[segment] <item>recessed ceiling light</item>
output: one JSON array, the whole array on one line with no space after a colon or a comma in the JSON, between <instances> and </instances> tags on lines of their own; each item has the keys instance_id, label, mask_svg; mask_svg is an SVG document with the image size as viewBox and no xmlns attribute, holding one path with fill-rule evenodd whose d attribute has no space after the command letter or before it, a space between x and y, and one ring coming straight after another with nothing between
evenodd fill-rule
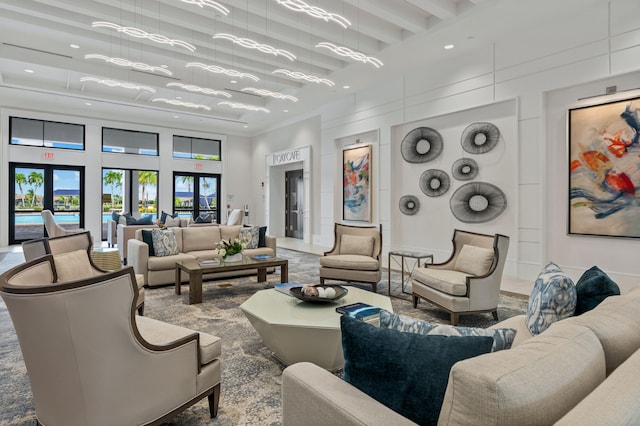
<instances>
[{"instance_id":1,"label":"recessed ceiling light","mask_svg":"<svg viewBox=\"0 0 640 426\"><path fill-rule=\"evenodd\" d=\"M250 126L246 125L243 125L244 128L248 128Z\"/></svg>"},{"instance_id":2,"label":"recessed ceiling light","mask_svg":"<svg viewBox=\"0 0 640 426\"><path fill-rule=\"evenodd\" d=\"M237 83L237 80L231 80L230 83L235 84Z\"/></svg>"},{"instance_id":3,"label":"recessed ceiling light","mask_svg":"<svg viewBox=\"0 0 640 426\"><path fill-rule=\"evenodd\" d=\"M444 49L449 50L454 48L455 46L452 44L448 44L444 46Z\"/></svg>"},{"instance_id":4,"label":"recessed ceiling light","mask_svg":"<svg viewBox=\"0 0 640 426\"><path fill-rule=\"evenodd\" d=\"M282 111L286 113L290 111L288 109L284 109L284 110Z\"/></svg>"},{"instance_id":5,"label":"recessed ceiling light","mask_svg":"<svg viewBox=\"0 0 640 426\"><path fill-rule=\"evenodd\" d=\"M76 44L70 44L70 47L74 49L76 49L80 48L80 46Z\"/></svg>"},{"instance_id":6,"label":"recessed ceiling light","mask_svg":"<svg viewBox=\"0 0 640 426\"><path fill-rule=\"evenodd\" d=\"M348 85L343 85L343 89L348 89L351 87Z\"/></svg>"},{"instance_id":7,"label":"recessed ceiling light","mask_svg":"<svg viewBox=\"0 0 640 426\"><path fill-rule=\"evenodd\" d=\"M160 67L164 68L168 68L168 65L164 64L161 64Z\"/></svg>"},{"instance_id":8,"label":"recessed ceiling light","mask_svg":"<svg viewBox=\"0 0 640 426\"><path fill-rule=\"evenodd\" d=\"M27 73L34 73L34 70L28 69L23 70Z\"/></svg>"},{"instance_id":9,"label":"recessed ceiling light","mask_svg":"<svg viewBox=\"0 0 640 426\"><path fill-rule=\"evenodd\" d=\"M85 105L87 106L91 106L93 105L89 102L86 102Z\"/></svg>"},{"instance_id":10,"label":"recessed ceiling light","mask_svg":"<svg viewBox=\"0 0 640 426\"><path fill-rule=\"evenodd\" d=\"M176 119L181 117L178 116L180 115L173 115L173 118L177 118Z\"/></svg>"},{"instance_id":11,"label":"recessed ceiling light","mask_svg":"<svg viewBox=\"0 0 640 426\"><path fill-rule=\"evenodd\" d=\"M180 100L184 98L181 96L175 96L177 97L175 98Z\"/></svg>"}]
</instances>

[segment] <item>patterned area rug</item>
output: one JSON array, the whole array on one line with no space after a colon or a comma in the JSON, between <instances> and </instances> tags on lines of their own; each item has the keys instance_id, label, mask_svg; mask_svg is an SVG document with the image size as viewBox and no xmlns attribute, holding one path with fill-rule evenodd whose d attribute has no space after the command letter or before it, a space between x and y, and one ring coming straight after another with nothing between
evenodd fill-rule
<instances>
[{"instance_id":1,"label":"patterned area rug","mask_svg":"<svg viewBox=\"0 0 640 426\"><path fill-rule=\"evenodd\" d=\"M188 289L185 285L181 296L176 296L172 286L146 290L145 316L219 336L222 340L222 383L219 413L216 419L209 419L206 398L173 419L170 425L279 425L281 421L280 377L285 366L274 358L238 307L257 290L264 288L265 283L257 283L255 276L207 282L203 287L203 304L187 305ZM15 333L5 305L0 300L0 425L35 425L35 416L28 379ZM400 292L400 273L392 273L391 294L397 296L391 299L394 311L401 314L440 323L448 323L449 315L426 302L421 302L417 309L413 309L409 296ZM278 256L289 260L289 280L301 283L319 283L318 275L319 261L316 255L282 249L278 249ZM499 313L500 320L523 313L526 309L526 298L509 295L501 295ZM460 325L486 327L495 323L490 314L460 316ZM9 253L0 263L0 273L23 261L21 253ZM387 294L386 271L378 287L378 293ZM279 282L279 273L268 275L268 287ZM404 291L410 291L410 285Z\"/></svg>"}]
</instances>

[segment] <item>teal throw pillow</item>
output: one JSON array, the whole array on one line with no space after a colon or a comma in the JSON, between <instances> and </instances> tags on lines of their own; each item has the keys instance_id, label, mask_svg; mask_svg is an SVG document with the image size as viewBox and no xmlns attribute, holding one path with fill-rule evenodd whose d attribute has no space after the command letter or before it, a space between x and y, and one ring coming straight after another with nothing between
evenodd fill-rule
<instances>
[{"instance_id":1,"label":"teal throw pillow","mask_svg":"<svg viewBox=\"0 0 640 426\"><path fill-rule=\"evenodd\" d=\"M594 308L609 296L620 295L620 290L617 284L604 272L594 265L590 270L585 271L576 284L577 300L575 315L580 315Z\"/></svg>"},{"instance_id":2,"label":"teal throw pillow","mask_svg":"<svg viewBox=\"0 0 640 426\"><path fill-rule=\"evenodd\" d=\"M436 425L447 385L450 369L456 362L490 352L493 342L492 337L480 336L456 337L433 335L422 335L379 328L362 321L341 315L342 342L345 361L344 372L344 380L396 412L421 425Z\"/></svg>"},{"instance_id":3,"label":"teal throw pillow","mask_svg":"<svg viewBox=\"0 0 640 426\"><path fill-rule=\"evenodd\" d=\"M172 255L175 255L179 253L177 241L176 236L173 230L165 230L157 228L152 229L153 249L155 253L155 256L160 257Z\"/></svg>"},{"instance_id":4,"label":"teal throw pillow","mask_svg":"<svg viewBox=\"0 0 640 426\"><path fill-rule=\"evenodd\" d=\"M141 231L142 235L142 241L147 244L149 251L149 256L155 256L155 254L153 242L153 235L152 230L143 230Z\"/></svg>"},{"instance_id":5,"label":"teal throw pillow","mask_svg":"<svg viewBox=\"0 0 640 426\"><path fill-rule=\"evenodd\" d=\"M197 217L194 222L197 223L211 223L213 222L213 218L211 214L210 213L208 214L202 214Z\"/></svg>"},{"instance_id":6,"label":"teal throw pillow","mask_svg":"<svg viewBox=\"0 0 640 426\"><path fill-rule=\"evenodd\" d=\"M259 229L259 234L258 247L266 247L266 236L267 226L261 226Z\"/></svg>"},{"instance_id":7,"label":"teal throw pillow","mask_svg":"<svg viewBox=\"0 0 640 426\"><path fill-rule=\"evenodd\" d=\"M178 213L173 214L173 215L168 213L164 211L161 212L160 223L165 224L167 220L167 217L174 218L174 219L178 217Z\"/></svg>"},{"instance_id":8,"label":"teal throw pillow","mask_svg":"<svg viewBox=\"0 0 640 426\"><path fill-rule=\"evenodd\" d=\"M536 280L528 302L526 317L526 323L531 333L534 335L540 334L545 330L553 323L563 319L574 315L577 301L577 295L575 286L571 278L564 273L555 263L550 262L539 275Z\"/></svg>"},{"instance_id":9,"label":"teal throw pillow","mask_svg":"<svg viewBox=\"0 0 640 426\"><path fill-rule=\"evenodd\" d=\"M385 328L405 332L427 335L464 336L487 336L493 338L492 352L510 348L516 335L516 330L511 328L501 328L489 329L454 326L442 324L431 323L408 317L399 315L384 310L380 312L380 328Z\"/></svg>"},{"instance_id":10,"label":"teal throw pillow","mask_svg":"<svg viewBox=\"0 0 640 426\"><path fill-rule=\"evenodd\" d=\"M146 215L135 221L134 225L153 225L153 215L149 214L150 215Z\"/></svg>"}]
</instances>

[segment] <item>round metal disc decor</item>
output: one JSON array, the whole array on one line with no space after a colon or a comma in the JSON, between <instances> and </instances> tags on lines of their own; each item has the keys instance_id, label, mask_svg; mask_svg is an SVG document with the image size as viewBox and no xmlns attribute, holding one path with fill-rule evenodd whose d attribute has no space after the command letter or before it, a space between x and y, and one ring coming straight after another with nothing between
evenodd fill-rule
<instances>
[{"instance_id":1,"label":"round metal disc decor","mask_svg":"<svg viewBox=\"0 0 640 426\"><path fill-rule=\"evenodd\" d=\"M427 127L419 127L410 131L403 139L401 143L401 154L404 160L410 163L424 163L432 160L436 158L442 153L443 147L443 139L439 132L434 129Z\"/></svg>"},{"instance_id":2,"label":"round metal disc decor","mask_svg":"<svg viewBox=\"0 0 640 426\"><path fill-rule=\"evenodd\" d=\"M447 173L441 170L435 169L429 169L422 173L419 182L420 188L424 194L430 197L437 197L446 193L450 187L450 179Z\"/></svg>"},{"instance_id":3,"label":"round metal disc decor","mask_svg":"<svg viewBox=\"0 0 640 426\"><path fill-rule=\"evenodd\" d=\"M419 200L416 196L410 195L405 195L400 198L399 205L400 212L406 215L414 215L418 212L420 208L420 204Z\"/></svg>"},{"instance_id":4,"label":"round metal disc decor","mask_svg":"<svg viewBox=\"0 0 640 426\"><path fill-rule=\"evenodd\" d=\"M476 161L470 158L460 158L453 163L452 170L452 174L455 179L463 181L470 180L474 179L477 175L479 171L478 165Z\"/></svg>"},{"instance_id":5,"label":"round metal disc decor","mask_svg":"<svg viewBox=\"0 0 640 426\"><path fill-rule=\"evenodd\" d=\"M500 136L500 131L494 124L486 122L477 122L469 125L463 132L461 138L461 144L463 149L467 152L473 154L482 154L491 151L498 143Z\"/></svg>"},{"instance_id":6,"label":"round metal disc decor","mask_svg":"<svg viewBox=\"0 0 640 426\"><path fill-rule=\"evenodd\" d=\"M507 206L507 202L505 194L495 185L484 182L472 182L463 185L455 191L450 200L450 208L454 216L462 222L469 223L482 223L490 221L494 219L504 212Z\"/></svg>"}]
</instances>

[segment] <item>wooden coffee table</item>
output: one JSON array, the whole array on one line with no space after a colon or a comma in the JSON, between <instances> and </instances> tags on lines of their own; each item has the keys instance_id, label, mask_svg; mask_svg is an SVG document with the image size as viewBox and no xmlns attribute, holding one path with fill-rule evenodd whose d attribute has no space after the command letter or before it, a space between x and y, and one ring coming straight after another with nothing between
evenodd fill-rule
<instances>
[{"instance_id":1,"label":"wooden coffee table","mask_svg":"<svg viewBox=\"0 0 640 426\"><path fill-rule=\"evenodd\" d=\"M236 262L222 262L216 265L210 265L202 266L196 259L180 261L176 262L175 275L175 294L181 295L181 270L189 274L189 304L193 304L202 303L202 290L203 276L210 273L225 272L244 270L257 270L257 278L258 282L266 282L267 268L280 266L281 283L288 282L288 260L274 257L274 258L262 260L255 260L248 256L244 256L242 261Z\"/></svg>"}]
</instances>

